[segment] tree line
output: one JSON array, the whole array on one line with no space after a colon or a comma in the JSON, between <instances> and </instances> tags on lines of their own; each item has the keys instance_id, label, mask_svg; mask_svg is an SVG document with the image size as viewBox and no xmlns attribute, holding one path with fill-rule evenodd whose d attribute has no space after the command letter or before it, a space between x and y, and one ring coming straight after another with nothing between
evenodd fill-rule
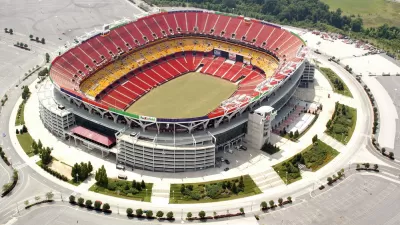
<instances>
[{"instance_id":1,"label":"tree line","mask_svg":"<svg viewBox=\"0 0 400 225\"><path fill-rule=\"evenodd\" d=\"M318 0L171 0L145 0L149 5L166 6L187 6L247 16L253 18L282 24L321 29L325 30L331 27L338 29L345 35L348 31L352 31L363 37L368 38L382 39L381 43L388 47L392 48L396 52L400 52L400 28L385 24L379 27L373 28L365 28L361 17L353 15L344 15L340 8L332 12L328 5Z\"/></svg>"}]
</instances>

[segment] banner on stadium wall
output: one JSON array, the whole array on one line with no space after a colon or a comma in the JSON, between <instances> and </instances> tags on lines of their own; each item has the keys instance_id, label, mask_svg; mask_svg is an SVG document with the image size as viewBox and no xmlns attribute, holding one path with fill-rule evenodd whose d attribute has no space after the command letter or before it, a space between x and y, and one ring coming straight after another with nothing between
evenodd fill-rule
<instances>
[{"instance_id":1,"label":"banner on stadium wall","mask_svg":"<svg viewBox=\"0 0 400 225\"><path fill-rule=\"evenodd\" d=\"M156 118L155 117L143 116L139 116L140 119L143 120L149 121L156 122Z\"/></svg>"},{"instance_id":2,"label":"banner on stadium wall","mask_svg":"<svg viewBox=\"0 0 400 225\"><path fill-rule=\"evenodd\" d=\"M229 59L235 61L236 61L236 54L229 52Z\"/></svg>"},{"instance_id":3,"label":"banner on stadium wall","mask_svg":"<svg viewBox=\"0 0 400 225\"><path fill-rule=\"evenodd\" d=\"M215 49L214 50L214 55L217 56L221 56L221 50Z\"/></svg>"}]
</instances>

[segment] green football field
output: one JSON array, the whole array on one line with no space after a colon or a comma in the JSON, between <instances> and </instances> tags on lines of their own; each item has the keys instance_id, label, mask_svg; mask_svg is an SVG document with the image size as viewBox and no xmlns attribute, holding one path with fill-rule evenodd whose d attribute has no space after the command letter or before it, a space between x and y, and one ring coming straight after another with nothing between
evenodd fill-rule
<instances>
[{"instance_id":1,"label":"green football field","mask_svg":"<svg viewBox=\"0 0 400 225\"><path fill-rule=\"evenodd\" d=\"M154 89L141 98L126 110L127 112L146 116L164 118L187 118L203 116L207 114L219 106L222 101L229 98L237 89L236 85L220 78L195 72L193 72L181 76L162 85Z\"/></svg>"},{"instance_id":2,"label":"green football field","mask_svg":"<svg viewBox=\"0 0 400 225\"><path fill-rule=\"evenodd\" d=\"M321 0L330 6L330 10L334 11L338 8L341 8L345 15L353 15L357 16L360 15L363 19L365 26L369 27L372 26L379 26L385 23L396 26L400 26L400 1L392 0Z\"/></svg>"}]
</instances>

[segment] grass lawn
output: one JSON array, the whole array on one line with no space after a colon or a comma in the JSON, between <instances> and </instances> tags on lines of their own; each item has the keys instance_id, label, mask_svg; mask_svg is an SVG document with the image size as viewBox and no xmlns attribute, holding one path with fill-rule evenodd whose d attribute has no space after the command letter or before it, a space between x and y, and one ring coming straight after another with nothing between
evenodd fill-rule
<instances>
[{"instance_id":1,"label":"grass lawn","mask_svg":"<svg viewBox=\"0 0 400 225\"><path fill-rule=\"evenodd\" d=\"M338 141L346 145L350 140L354 131L356 125L357 119L357 110L354 108L344 105L337 103L338 105L338 110L336 110L335 114L331 123L331 127L326 130L326 133ZM342 109L344 106L346 110L346 115L343 114L343 110Z\"/></svg>"},{"instance_id":2,"label":"grass lawn","mask_svg":"<svg viewBox=\"0 0 400 225\"><path fill-rule=\"evenodd\" d=\"M233 193L228 196L226 196L214 199L208 197L206 198L203 197L198 200L193 199L188 196L183 195L180 190L182 184L171 184L170 189L170 203L175 204L189 204L213 202L224 201L241 198L259 194L262 193L260 189L257 186L249 175L244 175L243 178L244 187L244 191L237 194L233 194ZM189 185L193 185L193 190L200 192L204 192L205 186L212 184L221 183L224 181L232 181L240 178L239 176L234 178L226 179L207 182L197 183L184 183L185 186Z\"/></svg>"},{"instance_id":3,"label":"grass lawn","mask_svg":"<svg viewBox=\"0 0 400 225\"><path fill-rule=\"evenodd\" d=\"M383 25L385 23L396 26L400 27L400 3L397 3L392 0L323 0L321 1L329 5L331 10L335 10L339 8L347 15L360 15L363 19L364 23L367 27L371 27Z\"/></svg>"},{"instance_id":4,"label":"grass lawn","mask_svg":"<svg viewBox=\"0 0 400 225\"><path fill-rule=\"evenodd\" d=\"M348 97L353 97L350 91L345 83L336 73L329 68L325 68L321 67L320 70L323 75L327 78L330 84L334 90L334 92L341 94ZM341 91L340 89L337 83L337 82L341 83L343 85L343 89Z\"/></svg>"},{"instance_id":5,"label":"grass lawn","mask_svg":"<svg viewBox=\"0 0 400 225\"><path fill-rule=\"evenodd\" d=\"M25 103L27 102L23 101L19 106L19 107L16 118L15 123L16 126L25 124L24 119L24 111Z\"/></svg>"},{"instance_id":6,"label":"grass lawn","mask_svg":"<svg viewBox=\"0 0 400 225\"><path fill-rule=\"evenodd\" d=\"M274 169L285 183L289 184L297 181L301 179L301 175L300 171L296 165L299 163L305 165L309 169L310 169L314 172L318 170L324 166L328 163L340 153L334 149L330 146L320 140L318 140L316 145L311 145L298 154L280 163L273 166Z\"/></svg>"},{"instance_id":7,"label":"grass lawn","mask_svg":"<svg viewBox=\"0 0 400 225\"><path fill-rule=\"evenodd\" d=\"M26 133L17 135L17 138L21 146L27 155L31 157L32 156L34 155L31 147L33 140L29 133L29 132Z\"/></svg>"},{"instance_id":8,"label":"grass lawn","mask_svg":"<svg viewBox=\"0 0 400 225\"><path fill-rule=\"evenodd\" d=\"M119 191L119 194L117 190L113 191L96 185L96 184L92 185L89 189L89 191L92 191L98 193L115 197L133 200L139 201L150 202L151 200L152 191L153 183L146 183L146 188L139 192L139 193L132 195L127 195L122 192L124 191ZM130 188L132 184L132 181L127 181L109 178L109 184L112 182L124 184L127 184ZM147 195L145 190L145 189L147 189Z\"/></svg>"},{"instance_id":9,"label":"grass lawn","mask_svg":"<svg viewBox=\"0 0 400 225\"><path fill-rule=\"evenodd\" d=\"M236 91L237 87L236 85L228 81L215 77L195 72L189 73L170 81L154 89L141 98L126 110L127 112L141 115L165 118L184 118L204 116L214 109L217 108L222 101L228 98Z\"/></svg>"}]
</instances>

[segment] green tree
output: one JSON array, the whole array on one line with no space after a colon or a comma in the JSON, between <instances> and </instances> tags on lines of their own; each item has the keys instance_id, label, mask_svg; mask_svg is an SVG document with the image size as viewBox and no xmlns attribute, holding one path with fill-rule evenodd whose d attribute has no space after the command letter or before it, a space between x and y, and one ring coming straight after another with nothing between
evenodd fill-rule
<instances>
[{"instance_id":1,"label":"green tree","mask_svg":"<svg viewBox=\"0 0 400 225\"><path fill-rule=\"evenodd\" d=\"M185 185L183 184L181 184L180 191L182 194L184 193L185 189Z\"/></svg>"},{"instance_id":2,"label":"green tree","mask_svg":"<svg viewBox=\"0 0 400 225\"><path fill-rule=\"evenodd\" d=\"M162 211L159 211L156 213L156 217L161 218L163 217L164 213Z\"/></svg>"},{"instance_id":3,"label":"green tree","mask_svg":"<svg viewBox=\"0 0 400 225\"><path fill-rule=\"evenodd\" d=\"M192 213L190 212L187 213L187 218L190 218L188 219L192 218Z\"/></svg>"},{"instance_id":4,"label":"green tree","mask_svg":"<svg viewBox=\"0 0 400 225\"><path fill-rule=\"evenodd\" d=\"M43 44L45 44L45 39L43 37L41 40L42 45Z\"/></svg>"},{"instance_id":5,"label":"green tree","mask_svg":"<svg viewBox=\"0 0 400 225\"><path fill-rule=\"evenodd\" d=\"M292 199L289 195L287 198L287 201L292 202Z\"/></svg>"},{"instance_id":6,"label":"green tree","mask_svg":"<svg viewBox=\"0 0 400 225\"><path fill-rule=\"evenodd\" d=\"M13 29L9 29L9 34L13 35L11 34L13 34Z\"/></svg>"},{"instance_id":7,"label":"green tree","mask_svg":"<svg viewBox=\"0 0 400 225\"><path fill-rule=\"evenodd\" d=\"M331 184L333 180L332 177L329 177L327 178L328 184Z\"/></svg>"},{"instance_id":8,"label":"green tree","mask_svg":"<svg viewBox=\"0 0 400 225\"><path fill-rule=\"evenodd\" d=\"M143 210L139 208L140 209L136 209L136 214L139 218L140 217L143 215Z\"/></svg>"},{"instance_id":9,"label":"green tree","mask_svg":"<svg viewBox=\"0 0 400 225\"><path fill-rule=\"evenodd\" d=\"M283 201L282 197L281 199L280 197L278 200L279 205L282 205Z\"/></svg>"},{"instance_id":10,"label":"green tree","mask_svg":"<svg viewBox=\"0 0 400 225\"><path fill-rule=\"evenodd\" d=\"M133 214L133 209L131 208L127 208L126 212L127 214L127 216L132 216Z\"/></svg>"},{"instance_id":11,"label":"green tree","mask_svg":"<svg viewBox=\"0 0 400 225\"><path fill-rule=\"evenodd\" d=\"M107 211L110 210L110 205L107 203L103 204L103 208L102 206L103 211Z\"/></svg>"},{"instance_id":12,"label":"green tree","mask_svg":"<svg viewBox=\"0 0 400 225\"><path fill-rule=\"evenodd\" d=\"M32 39L33 37L32 33L31 35L30 33L29 38Z\"/></svg>"},{"instance_id":13,"label":"green tree","mask_svg":"<svg viewBox=\"0 0 400 225\"><path fill-rule=\"evenodd\" d=\"M77 178L77 173L79 177L80 172L80 165L77 163L75 163L71 170L71 177L73 177L73 181L76 183L77 183L79 178L78 176Z\"/></svg>"},{"instance_id":14,"label":"green tree","mask_svg":"<svg viewBox=\"0 0 400 225\"><path fill-rule=\"evenodd\" d=\"M39 153L39 150L38 145L34 139L31 146L33 150L33 152L35 155Z\"/></svg>"},{"instance_id":15,"label":"green tree","mask_svg":"<svg viewBox=\"0 0 400 225\"><path fill-rule=\"evenodd\" d=\"M289 138L292 139L294 134L293 133L291 130L289 133Z\"/></svg>"},{"instance_id":16,"label":"green tree","mask_svg":"<svg viewBox=\"0 0 400 225\"><path fill-rule=\"evenodd\" d=\"M174 216L172 211L171 211L166 214L166 215L168 219L172 219L173 217Z\"/></svg>"},{"instance_id":17,"label":"green tree","mask_svg":"<svg viewBox=\"0 0 400 225\"><path fill-rule=\"evenodd\" d=\"M101 168L99 168L95 175L95 179L97 184L98 185L102 187L105 187L105 189L108 185L108 179L106 171L104 167L104 165L102 165Z\"/></svg>"},{"instance_id":18,"label":"green tree","mask_svg":"<svg viewBox=\"0 0 400 225\"><path fill-rule=\"evenodd\" d=\"M141 188L144 189L146 188L145 182L142 180L141 183Z\"/></svg>"},{"instance_id":19,"label":"green tree","mask_svg":"<svg viewBox=\"0 0 400 225\"><path fill-rule=\"evenodd\" d=\"M69 197L69 202L74 203L75 201L75 196L71 195Z\"/></svg>"},{"instance_id":20,"label":"green tree","mask_svg":"<svg viewBox=\"0 0 400 225\"><path fill-rule=\"evenodd\" d=\"M244 208L242 207L238 210L243 214L244 214Z\"/></svg>"},{"instance_id":21,"label":"green tree","mask_svg":"<svg viewBox=\"0 0 400 225\"><path fill-rule=\"evenodd\" d=\"M272 209L275 205L274 201L272 200L271 201L270 199L269 204Z\"/></svg>"},{"instance_id":22,"label":"green tree","mask_svg":"<svg viewBox=\"0 0 400 225\"><path fill-rule=\"evenodd\" d=\"M52 160L51 151L49 147L48 147L44 149L41 150L43 151L40 151L40 157L42 161L43 166L44 165L48 165Z\"/></svg>"},{"instance_id":23,"label":"green tree","mask_svg":"<svg viewBox=\"0 0 400 225\"><path fill-rule=\"evenodd\" d=\"M317 133L312 139L312 143L314 143L318 141L318 138Z\"/></svg>"},{"instance_id":24,"label":"green tree","mask_svg":"<svg viewBox=\"0 0 400 225\"><path fill-rule=\"evenodd\" d=\"M379 166L377 165L379 164L374 164L374 169L377 170Z\"/></svg>"},{"instance_id":25,"label":"green tree","mask_svg":"<svg viewBox=\"0 0 400 225\"><path fill-rule=\"evenodd\" d=\"M233 182L232 191L235 195L236 194L238 193L237 187L235 182L234 184Z\"/></svg>"},{"instance_id":26,"label":"green tree","mask_svg":"<svg viewBox=\"0 0 400 225\"><path fill-rule=\"evenodd\" d=\"M296 139L299 138L299 133L297 129L294 134L294 138Z\"/></svg>"},{"instance_id":27,"label":"green tree","mask_svg":"<svg viewBox=\"0 0 400 225\"><path fill-rule=\"evenodd\" d=\"M153 214L152 210L148 210L146 213L146 217L148 218L152 218L153 216Z\"/></svg>"},{"instance_id":28,"label":"green tree","mask_svg":"<svg viewBox=\"0 0 400 225\"><path fill-rule=\"evenodd\" d=\"M238 186L241 191L244 191L244 181L243 176L241 176L239 181L239 185Z\"/></svg>"},{"instance_id":29,"label":"green tree","mask_svg":"<svg viewBox=\"0 0 400 225\"><path fill-rule=\"evenodd\" d=\"M4 28L5 33L8 33L8 28Z\"/></svg>"},{"instance_id":30,"label":"green tree","mask_svg":"<svg viewBox=\"0 0 400 225\"><path fill-rule=\"evenodd\" d=\"M91 200L86 200L85 204L87 208L88 206L88 208L92 207L92 203L93 204Z\"/></svg>"},{"instance_id":31,"label":"green tree","mask_svg":"<svg viewBox=\"0 0 400 225\"><path fill-rule=\"evenodd\" d=\"M26 44L25 43L23 47L25 48L28 48L28 45Z\"/></svg>"},{"instance_id":32,"label":"green tree","mask_svg":"<svg viewBox=\"0 0 400 225\"><path fill-rule=\"evenodd\" d=\"M84 180L88 177L88 168L86 163L81 162L80 165L80 170L78 174L79 178L79 180L83 181Z\"/></svg>"},{"instance_id":33,"label":"green tree","mask_svg":"<svg viewBox=\"0 0 400 225\"><path fill-rule=\"evenodd\" d=\"M24 86L24 88L22 94L22 99L24 100L28 99L29 95L30 95L30 91L28 87L29 86Z\"/></svg>"},{"instance_id":34,"label":"green tree","mask_svg":"<svg viewBox=\"0 0 400 225\"><path fill-rule=\"evenodd\" d=\"M261 208L267 208L268 206L267 202L263 201L262 201L260 205Z\"/></svg>"},{"instance_id":35,"label":"green tree","mask_svg":"<svg viewBox=\"0 0 400 225\"><path fill-rule=\"evenodd\" d=\"M359 17L357 18L352 20L351 25L351 30L355 32L359 32L362 31L363 22L361 18Z\"/></svg>"},{"instance_id":36,"label":"green tree","mask_svg":"<svg viewBox=\"0 0 400 225\"><path fill-rule=\"evenodd\" d=\"M37 144L38 146L39 152L43 147L41 140L39 139Z\"/></svg>"},{"instance_id":37,"label":"green tree","mask_svg":"<svg viewBox=\"0 0 400 225\"><path fill-rule=\"evenodd\" d=\"M364 165L366 169L369 169L370 165L369 163L365 163Z\"/></svg>"},{"instance_id":38,"label":"green tree","mask_svg":"<svg viewBox=\"0 0 400 225\"><path fill-rule=\"evenodd\" d=\"M78 203L79 205L83 205L84 201L85 200L81 197L79 198L78 199Z\"/></svg>"},{"instance_id":39,"label":"green tree","mask_svg":"<svg viewBox=\"0 0 400 225\"><path fill-rule=\"evenodd\" d=\"M51 192L47 192L46 195L46 199L48 200L52 200L54 196L53 192L49 191Z\"/></svg>"},{"instance_id":40,"label":"green tree","mask_svg":"<svg viewBox=\"0 0 400 225\"><path fill-rule=\"evenodd\" d=\"M198 214L201 219L203 219L206 215L207 214L203 211L200 211Z\"/></svg>"},{"instance_id":41,"label":"green tree","mask_svg":"<svg viewBox=\"0 0 400 225\"><path fill-rule=\"evenodd\" d=\"M89 176L93 171L93 167L90 161L89 160L87 166L88 172L87 170L88 174Z\"/></svg>"},{"instance_id":42,"label":"green tree","mask_svg":"<svg viewBox=\"0 0 400 225\"><path fill-rule=\"evenodd\" d=\"M390 158L394 158L394 153L393 152L389 152L389 156Z\"/></svg>"},{"instance_id":43,"label":"green tree","mask_svg":"<svg viewBox=\"0 0 400 225\"><path fill-rule=\"evenodd\" d=\"M50 59L50 57L49 53L47 53L45 54L46 62L47 63L49 63Z\"/></svg>"}]
</instances>

